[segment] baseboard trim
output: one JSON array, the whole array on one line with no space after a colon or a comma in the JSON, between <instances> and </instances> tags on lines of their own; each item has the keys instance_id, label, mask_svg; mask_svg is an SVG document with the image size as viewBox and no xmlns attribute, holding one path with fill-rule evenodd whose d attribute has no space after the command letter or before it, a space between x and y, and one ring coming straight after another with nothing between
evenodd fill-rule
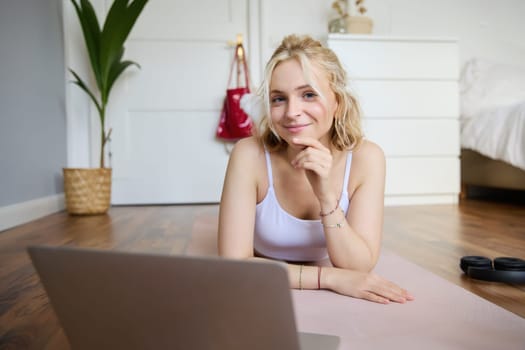
<instances>
[{"instance_id":1,"label":"baseboard trim","mask_svg":"<svg viewBox=\"0 0 525 350\"><path fill-rule=\"evenodd\" d=\"M386 195L384 202L385 206L393 206L416 205L455 204L457 204L459 200L459 193L433 194L411 195Z\"/></svg>"},{"instance_id":2,"label":"baseboard trim","mask_svg":"<svg viewBox=\"0 0 525 350\"><path fill-rule=\"evenodd\" d=\"M49 196L7 206L0 207L0 231L6 230L13 227L29 222L42 217L48 215L61 211L65 209L65 204L64 193Z\"/></svg>"}]
</instances>

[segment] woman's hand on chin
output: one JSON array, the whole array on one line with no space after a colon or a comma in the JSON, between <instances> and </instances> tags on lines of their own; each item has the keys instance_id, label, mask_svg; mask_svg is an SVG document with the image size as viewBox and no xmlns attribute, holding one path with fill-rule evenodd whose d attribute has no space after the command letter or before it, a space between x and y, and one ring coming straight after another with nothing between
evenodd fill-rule
<instances>
[{"instance_id":1,"label":"woman's hand on chin","mask_svg":"<svg viewBox=\"0 0 525 350\"><path fill-rule=\"evenodd\" d=\"M332 197L330 192L332 188L329 184L329 177L333 164L333 158L330 150L319 141L310 137L296 137L292 139L294 145L302 147L302 149L295 157L290 164L297 169L303 169L306 171L306 175L312 188L318 199L322 202L325 197Z\"/></svg>"}]
</instances>

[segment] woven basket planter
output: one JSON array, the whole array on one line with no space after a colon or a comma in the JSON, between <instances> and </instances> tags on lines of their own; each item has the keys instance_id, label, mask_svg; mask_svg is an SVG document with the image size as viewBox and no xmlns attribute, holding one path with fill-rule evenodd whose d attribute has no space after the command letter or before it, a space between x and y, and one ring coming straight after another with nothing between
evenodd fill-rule
<instances>
[{"instance_id":1,"label":"woven basket planter","mask_svg":"<svg viewBox=\"0 0 525 350\"><path fill-rule=\"evenodd\" d=\"M66 208L69 214L76 215L93 215L106 213L110 207L111 193L111 184L112 168L63 168L64 184L64 188L66 203Z\"/></svg>"}]
</instances>

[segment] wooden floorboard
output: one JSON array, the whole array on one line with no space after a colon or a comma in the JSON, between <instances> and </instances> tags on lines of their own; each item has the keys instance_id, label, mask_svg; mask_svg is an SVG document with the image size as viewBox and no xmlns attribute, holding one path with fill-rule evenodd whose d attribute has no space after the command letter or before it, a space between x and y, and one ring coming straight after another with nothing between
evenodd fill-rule
<instances>
[{"instance_id":1,"label":"wooden floorboard","mask_svg":"<svg viewBox=\"0 0 525 350\"><path fill-rule=\"evenodd\" d=\"M462 201L459 206L453 205L398 207L390 207L385 210L384 246L400 255L434 273L520 316L525 318L525 286L517 286L473 280L465 276L459 268L460 257L467 255L479 255L491 258L506 256L525 258L525 206L482 201Z\"/></svg>"},{"instance_id":2,"label":"wooden floorboard","mask_svg":"<svg viewBox=\"0 0 525 350\"><path fill-rule=\"evenodd\" d=\"M112 207L107 215L95 216L69 216L64 211L0 233L0 349L68 349L62 331L50 306L25 250L27 246L41 244L58 246L62 245L172 254L185 253L192 235L197 231L216 232L218 205L201 205L197 206L146 206ZM525 318L525 287L471 280L465 277L459 268L459 258L464 255L482 255L492 258L499 256L513 256L525 259L525 205L472 200L465 200L456 205L386 207L383 246L428 270L520 316Z\"/></svg>"}]
</instances>

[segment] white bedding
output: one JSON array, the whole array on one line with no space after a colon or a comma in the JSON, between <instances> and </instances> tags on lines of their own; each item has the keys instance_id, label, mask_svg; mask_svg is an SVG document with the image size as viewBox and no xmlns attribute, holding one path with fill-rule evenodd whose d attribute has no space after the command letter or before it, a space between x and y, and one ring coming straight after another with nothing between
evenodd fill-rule
<instances>
[{"instance_id":1,"label":"white bedding","mask_svg":"<svg viewBox=\"0 0 525 350\"><path fill-rule=\"evenodd\" d=\"M483 59L475 58L465 64L460 80L461 114L462 121L461 134L461 144L463 148L471 149L491 158L502 160L525 171L525 69L491 62Z\"/></svg>"},{"instance_id":2,"label":"white bedding","mask_svg":"<svg viewBox=\"0 0 525 350\"><path fill-rule=\"evenodd\" d=\"M502 160L514 166L525 170L525 101L508 106L489 108L483 110L476 116L465 120L462 127L461 144L463 148L472 149L490 158Z\"/></svg>"}]
</instances>

